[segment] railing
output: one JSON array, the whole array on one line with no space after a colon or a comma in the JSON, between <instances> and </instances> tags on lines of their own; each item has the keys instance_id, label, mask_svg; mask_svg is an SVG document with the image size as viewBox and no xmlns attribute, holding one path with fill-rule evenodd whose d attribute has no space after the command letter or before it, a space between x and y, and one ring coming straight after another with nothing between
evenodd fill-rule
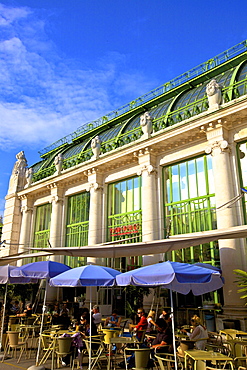
<instances>
[{"instance_id":1,"label":"railing","mask_svg":"<svg viewBox=\"0 0 247 370\"><path fill-rule=\"evenodd\" d=\"M185 120L204 112L208 109L208 100L206 95L203 98L186 105L174 111L172 111L158 118L153 120L153 131L157 132L161 130L174 125ZM140 126L134 129L109 140L101 144L101 153L103 154L140 139L143 133ZM247 93L247 78L222 89L222 93L223 103L226 103ZM86 151L64 160L63 165L63 169L67 169L85 161L90 160L93 154L91 148ZM54 174L56 170L54 164L53 165L45 169L39 171L33 175L33 183Z\"/></svg>"},{"instance_id":2,"label":"railing","mask_svg":"<svg viewBox=\"0 0 247 370\"><path fill-rule=\"evenodd\" d=\"M40 248L44 248L48 247L48 243L50 232L50 230L48 229L46 230L44 230L35 232L34 237L34 247Z\"/></svg>"},{"instance_id":3,"label":"railing","mask_svg":"<svg viewBox=\"0 0 247 370\"><path fill-rule=\"evenodd\" d=\"M66 136L40 151L39 154L43 155L59 147L68 143L72 142L72 140L98 127L107 122L112 120L117 117L122 115L143 104L163 94L208 71L224 63L233 58L246 51L247 42L246 40L221 53L215 57L184 73L155 89L145 94L131 102L121 107L98 119L80 126L75 132Z\"/></svg>"},{"instance_id":4,"label":"railing","mask_svg":"<svg viewBox=\"0 0 247 370\"><path fill-rule=\"evenodd\" d=\"M66 230L66 247L70 247L85 246L88 244L88 235L89 221L83 221L85 222L81 222L73 224L67 225Z\"/></svg>"},{"instance_id":5,"label":"railing","mask_svg":"<svg viewBox=\"0 0 247 370\"><path fill-rule=\"evenodd\" d=\"M128 242L137 242L142 240L142 211L140 210L108 216L108 241L115 241L134 237Z\"/></svg>"}]
</instances>

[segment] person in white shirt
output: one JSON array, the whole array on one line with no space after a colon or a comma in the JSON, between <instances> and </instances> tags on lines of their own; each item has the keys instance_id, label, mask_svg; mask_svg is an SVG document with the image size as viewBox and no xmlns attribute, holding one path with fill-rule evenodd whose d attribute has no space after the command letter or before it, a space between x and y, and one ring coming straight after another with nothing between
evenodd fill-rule
<instances>
[{"instance_id":1,"label":"person in white shirt","mask_svg":"<svg viewBox=\"0 0 247 370\"><path fill-rule=\"evenodd\" d=\"M102 318L102 316L100 312L99 311L99 307L96 305L94 305L92 311L93 311L93 315L91 316L93 316L95 325L98 327L101 322Z\"/></svg>"},{"instance_id":2,"label":"person in white shirt","mask_svg":"<svg viewBox=\"0 0 247 370\"><path fill-rule=\"evenodd\" d=\"M194 316L191 320L192 330L191 334L184 329L181 330L181 331L186 333L190 339L191 340L195 340L195 345L196 349L203 350L205 349L205 346L207 341L208 333L206 327L201 324L200 319L198 316Z\"/></svg>"}]
</instances>

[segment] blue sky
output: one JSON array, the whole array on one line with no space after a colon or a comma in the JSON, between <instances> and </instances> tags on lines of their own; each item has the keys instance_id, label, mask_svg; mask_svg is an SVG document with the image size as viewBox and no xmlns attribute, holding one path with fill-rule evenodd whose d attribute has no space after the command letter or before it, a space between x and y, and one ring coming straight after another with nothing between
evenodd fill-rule
<instances>
[{"instance_id":1,"label":"blue sky","mask_svg":"<svg viewBox=\"0 0 247 370\"><path fill-rule=\"evenodd\" d=\"M0 190L0 216L4 213L4 198L7 192L9 178L15 161L15 154L24 149L29 166L39 160L38 151L64 136L74 131L80 126L102 116L160 85L246 39L247 39L246 0L231 1L169 0L12 0L0 1L0 149L1 167Z\"/></svg>"}]
</instances>

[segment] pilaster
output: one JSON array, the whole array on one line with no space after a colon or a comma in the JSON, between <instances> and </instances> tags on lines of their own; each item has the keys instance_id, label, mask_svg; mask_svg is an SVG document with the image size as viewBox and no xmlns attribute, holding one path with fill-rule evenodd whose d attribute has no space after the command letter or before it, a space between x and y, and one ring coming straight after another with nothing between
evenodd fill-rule
<instances>
[{"instance_id":1,"label":"pilaster","mask_svg":"<svg viewBox=\"0 0 247 370\"><path fill-rule=\"evenodd\" d=\"M19 253L23 252L25 249L25 251L29 248L30 244L31 229L33 214L33 205L34 201L32 197L27 195L23 195L20 197L21 203L21 210L22 216L20 234L19 249ZM18 265L22 265L22 261L18 261Z\"/></svg>"},{"instance_id":2,"label":"pilaster","mask_svg":"<svg viewBox=\"0 0 247 370\"><path fill-rule=\"evenodd\" d=\"M102 242L102 226L103 228L102 222L103 218L102 214L103 194L103 178L102 173L93 168L84 173L88 178L88 190L90 193L90 197L89 220L88 243L89 247ZM98 258L88 258L88 262L98 264L102 264L102 259Z\"/></svg>"},{"instance_id":3,"label":"pilaster","mask_svg":"<svg viewBox=\"0 0 247 370\"><path fill-rule=\"evenodd\" d=\"M57 183L53 183L48 186L50 190L50 202L52 205L51 219L50 230L50 238L49 240L52 247L61 247L62 245L62 240L63 232L62 227L64 200L64 189ZM60 256L53 256L52 259L59 262L60 260Z\"/></svg>"},{"instance_id":4,"label":"pilaster","mask_svg":"<svg viewBox=\"0 0 247 370\"><path fill-rule=\"evenodd\" d=\"M142 177L142 232L143 236L142 240L146 242L147 241L158 239L159 235L158 234L159 219L158 214L157 182L157 178L156 155L155 157L149 147L144 149L146 150L141 150L135 153L135 155L138 159L139 165L139 170L137 171L137 175ZM145 265L157 262L159 262L161 258L160 254L151 255L143 256L143 264Z\"/></svg>"},{"instance_id":5,"label":"pilaster","mask_svg":"<svg viewBox=\"0 0 247 370\"><path fill-rule=\"evenodd\" d=\"M235 143L231 142L227 130L222 122L220 121L214 124L210 124L204 129L206 133L208 141L208 145L205 149L205 153L212 155L212 162L214 177L217 226L220 229L235 226L237 225L236 207L231 207L223 206L237 195L234 190L233 171L231 164L231 157L234 150ZM234 305L238 307L243 306L243 302L240 300L240 296L237 292L237 284L235 283L236 277L233 272L233 269L242 268L241 253L239 253L241 247L239 239L226 239L224 240L219 240L219 248L221 267L225 282L223 289L224 297L224 309L228 309Z\"/></svg>"}]
</instances>

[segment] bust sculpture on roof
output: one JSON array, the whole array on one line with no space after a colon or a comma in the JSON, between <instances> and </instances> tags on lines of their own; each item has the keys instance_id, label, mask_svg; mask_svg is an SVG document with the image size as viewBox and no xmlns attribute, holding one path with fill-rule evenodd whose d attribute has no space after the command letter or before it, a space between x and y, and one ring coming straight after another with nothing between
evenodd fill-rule
<instances>
[{"instance_id":1,"label":"bust sculpture on roof","mask_svg":"<svg viewBox=\"0 0 247 370\"><path fill-rule=\"evenodd\" d=\"M59 175L61 173L62 169L63 162L64 158L62 154L63 153L59 153L54 159L54 163L56 168L56 173L54 174Z\"/></svg>"},{"instance_id":2,"label":"bust sculpture on roof","mask_svg":"<svg viewBox=\"0 0 247 370\"><path fill-rule=\"evenodd\" d=\"M27 182L28 183L24 186L27 187L31 186L33 175L33 169L31 166L30 168L26 168L26 175L25 173Z\"/></svg>"},{"instance_id":3,"label":"bust sculpture on roof","mask_svg":"<svg viewBox=\"0 0 247 370\"><path fill-rule=\"evenodd\" d=\"M143 137L144 136L148 138L151 136L152 130L152 123L153 119L150 114L149 112L144 112L140 117L140 124L142 128L143 133Z\"/></svg>"},{"instance_id":4,"label":"bust sculpture on roof","mask_svg":"<svg viewBox=\"0 0 247 370\"><path fill-rule=\"evenodd\" d=\"M206 86L206 91L208 99L209 107L208 109L210 110L219 108L219 106L221 103L222 98L221 89L222 88L217 82L215 79L212 79Z\"/></svg>"},{"instance_id":5,"label":"bust sculpture on roof","mask_svg":"<svg viewBox=\"0 0 247 370\"><path fill-rule=\"evenodd\" d=\"M93 152L93 157L91 158L96 159L99 157L101 149L101 140L99 136L97 135L96 137L92 139L91 143L91 147Z\"/></svg>"}]
</instances>

